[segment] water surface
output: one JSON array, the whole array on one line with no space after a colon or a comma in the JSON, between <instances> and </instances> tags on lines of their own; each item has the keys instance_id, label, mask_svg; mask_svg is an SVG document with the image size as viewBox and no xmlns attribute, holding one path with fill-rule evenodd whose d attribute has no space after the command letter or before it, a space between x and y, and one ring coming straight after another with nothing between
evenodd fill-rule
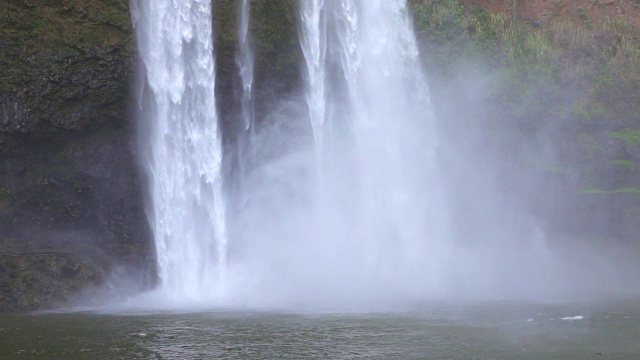
<instances>
[{"instance_id":1,"label":"water surface","mask_svg":"<svg viewBox=\"0 0 640 360\"><path fill-rule=\"evenodd\" d=\"M384 313L301 314L272 311L221 311L190 313L121 314L69 313L22 315L4 315L0 317L0 358L5 359L355 359L359 358L374 359L640 359L640 300L618 302L543 305L526 303L434 304L411 311Z\"/></svg>"}]
</instances>

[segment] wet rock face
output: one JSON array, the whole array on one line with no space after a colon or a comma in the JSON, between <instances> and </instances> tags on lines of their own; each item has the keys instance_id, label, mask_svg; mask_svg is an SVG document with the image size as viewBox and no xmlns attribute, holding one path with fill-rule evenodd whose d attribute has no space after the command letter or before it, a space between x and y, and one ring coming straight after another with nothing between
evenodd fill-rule
<instances>
[{"instance_id":1,"label":"wet rock face","mask_svg":"<svg viewBox=\"0 0 640 360\"><path fill-rule=\"evenodd\" d=\"M127 0L96 0L92 1L62 0L8 0L0 4L0 46L3 50L0 54L0 132L11 133L28 133L58 129L80 129L125 116L126 107L122 105L128 94L128 82L122 80L130 78L134 51Z\"/></svg>"},{"instance_id":2,"label":"wet rock face","mask_svg":"<svg viewBox=\"0 0 640 360\"><path fill-rule=\"evenodd\" d=\"M153 249L144 210L141 178L136 166L134 130L129 108L135 61L135 44L127 0L5 0L0 5L0 142L0 271L0 311L25 311L59 306L86 287L92 287L110 277L116 268L136 279L141 287L153 280Z\"/></svg>"},{"instance_id":3,"label":"wet rock face","mask_svg":"<svg viewBox=\"0 0 640 360\"><path fill-rule=\"evenodd\" d=\"M249 39L254 56L254 82L256 121L259 123L278 100L300 92L303 85L302 70L300 62L302 55L298 39L298 0L251 0ZM236 50L238 45L237 30L237 16L239 12L240 0L216 0L213 10L213 20L215 40L216 70L216 98L225 141L233 143L243 121L238 116L240 109L239 99L241 98L242 90L236 62Z\"/></svg>"},{"instance_id":4,"label":"wet rock face","mask_svg":"<svg viewBox=\"0 0 640 360\"><path fill-rule=\"evenodd\" d=\"M38 254L0 255L0 269L4 275L0 277L0 308L6 311L14 311L37 310L44 307L57 306L63 306L70 297L79 293L90 286L99 286L103 279L103 275L97 272L94 266L89 265L71 254Z\"/></svg>"}]
</instances>

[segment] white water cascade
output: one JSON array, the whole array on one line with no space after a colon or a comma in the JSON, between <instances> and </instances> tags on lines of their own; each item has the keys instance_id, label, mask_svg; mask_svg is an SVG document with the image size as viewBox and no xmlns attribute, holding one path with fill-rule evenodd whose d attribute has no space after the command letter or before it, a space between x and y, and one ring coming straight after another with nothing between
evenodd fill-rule
<instances>
[{"instance_id":1,"label":"white water cascade","mask_svg":"<svg viewBox=\"0 0 640 360\"><path fill-rule=\"evenodd\" d=\"M227 300L238 306L243 300L251 304L334 303L422 297L436 293L446 279L442 265L446 260L446 215L436 158L437 139L428 88L419 63L418 52L405 0L301 0L299 32L306 79L305 98L283 99L269 106L259 128L255 126L253 95L253 56L249 40L249 1L240 3L239 40L236 61L242 86L241 116L245 130L239 137L240 163L253 165L241 170L239 193L241 201L226 219L221 170L222 151L216 113L210 3L206 0L181 2L140 0L134 16L150 94L146 103L148 126L144 150L151 191L150 219L156 240L159 269L163 287L179 298L211 298L227 291ZM228 250L226 228L229 223L233 239ZM304 127L310 120L313 136L306 137ZM229 251L234 261L226 261Z\"/></svg>"},{"instance_id":2,"label":"white water cascade","mask_svg":"<svg viewBox=\"0 0 640 360\"><path fill-rule=\"evenodd\" d=\"M144 166L149 178L150 198L148 213L155 238L159 275L162 288L171 296L181 299L198 299L213 291L223 278L227 260L227 242L224 198L222 192L222 150L214 92L215 76L211 12L211 0L141 0L133 2L133 18L137 34L140 56L144 65L148 92L142 110L145 123L140 133Z\"/></svg>"},{"instance_id":3,"label":"white water cascade","mask_svg":"<svg viewBox=\"0 0 640 360\"><path fill-rule=\"evenodd\" d=\"M340 234L328 233L327 238L339 239L334 245L339 248L347 246L350 255L341 260L355 265L360 275L354 281L367 283L368 276L397 288L407 296L437 295L447 277L441 265L447 261L447 213L443 194L444 190L436 160L437 144L436 124L429 96L429 90L419 62L419 54L405 0L321 0L302 2L300 35L307 68L307 101L316 144L321 178L315 212L322 228L343 229Z\"/></svg>"},{"instance_id":4,"label":"white water cascade","mask_svg":"<svg viewBox=\"0 0 640 360\"><path fill-rule=\"evenodd\" d=\"M303 56L301 69L306 80L302 96L284 97L269 105L252 139L253 154L242 191L243 205L231 214L234 262L233 268L234 296L251 305L321 307L358 307L439 296L447 292L450 279L447 209L438 163L436 125L406 3L399 0L306 0L300 2L299 37Z\"/></svg>"},{"instance_id":5,"label":"white water cascade","mask_svg":"<svg viewBox=\"0 0 640 360\"><path fill-rule=\"evenodd\" d=\"M248 167L251 167L254 157L252 153L254 149L253 142L253 136L255 133L255 126L254 122L255 112L254 85L254 55L251 41L250 32L251 5L249 0L241 0L239 6L238 23L237 27L238 39L235 60L241 87L240 104L240 120L242 123L237 140L237 166L238 173L235 179L236 198L235 199L237 207L241 207L245 201L244 196L245 179Z\"/></svg>"},{"instance_id":6,"label":"white water cascade","mask_svg":"<svg viewBox=\"0 0 640 360\"><path fill-rule=\"evenodd\" d=\"M233 167L223 180L223 150L214 94L215 78L211 0L133 0L132 5L144 80L140 93L141 121L140 137L141 157L149 182L148 215L155 239L160 280L159 306L165 306L169 298L176 306L202 306L334 309L396 308L395 304L461 295L529 294L545 288L555 267L547 255L533 256L526 224L505 232L497 222L515 222L516 216L510 217L489 199L465 198L466 203L480 202L501 221L482 223L483 234L469 234L461 244L453 232L445 172L438 142L438 128L406 0L300 0L298 30L301 53L300 68L304 80L301 88L279 92L280 85L253 73L261 52L253 50L249 32L250 0L239 1L238 44L235 58L242 90L239 109L229 118L239 121L240 132L226 148ZM542 261L547 265L547 272L531 275ZM513 274L530 275L527 283ZM256 102L257 92L265 101ZM503 268L517 269L505 274Z\"/></svg>"},{"instance_id":7,"label":"white water cascade","mask_svg":"<svg viewBox=\"0 0 640 360\"><path fill-rule=\"evenodd\" d=\"M319 148L318 154L322 155L322 148L324 140L322 128L325 120L326 102L324 98L325 92L325 79L326 36L327 28L326 17L323 9L325 5L325 0L312 0L308 1L301 1L300 5L301 11L301 23L300 40L303 54L305 59L308 84L306 88L306 93L307 103L309 107L309 114L316 144Z\"/></svg>"}]
</instances>

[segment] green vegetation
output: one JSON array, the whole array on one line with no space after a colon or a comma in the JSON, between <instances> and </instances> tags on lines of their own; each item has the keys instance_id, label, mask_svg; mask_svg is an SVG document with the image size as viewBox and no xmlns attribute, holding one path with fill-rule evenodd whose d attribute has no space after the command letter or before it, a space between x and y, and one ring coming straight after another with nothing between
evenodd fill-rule
<instances>
[{"instance_id":1,"label":"green vegetation","mask_svg":"<svg viewBox=\"0 0 640 360\"><path fill-rule=\"evenodd\" d=\"M577 6L578 17L552 21L535 27L525 21L516 21L508 14L490 12L475 5L464 6L460 0L412 0L416 28L428 42L449 43L445 50L437 49L437 54L430 54L436 62L448 68L456 65L455 59L463 60L471 56L488 59L490 63L504 68L504 75L509 84L501 90L508 96L516 88L520 94L541 85L552 88L546 92L553 97L560 97L568 91L581 91L581 98L575 100L572 114L589 122L610 120L615 117L640 113L640 101L629 99L632 95L640 92L640 44L637 30L632 22L623 17L607 18L595 24L587 16L583 6Z\"/></svg>"},{"instance_id":2,"label":"green vegetation","mask_svg":"<svg viewBox=\"0 0 640 360\"><path fill-rule=\"evenodd\" d=\"M625 168L632 171L635 171L635 162L632 160L628 160L621 159L617 160L614 160L614 164L621 167Z\"/></svg>"},{"instance_id":3,"label":"green vegetation","mask_svg":"<svg viewBox=\"0 0 640 360\"><path fill-rule=\"evenodd\" d=\"M621 130L623 131L618 131L612 132L609 134L611 138L621 140L629 144L640 144L640 131L636 130Z\"/></svg>"},{"instance_id":4,"label":"green vegetation","mask_svg":"<svg viewBox=\"0 0 640 360\"><path fill-rule=\"evenodd\" d=\"M448 73L470 59L480 60L498 73L498 80L488 89L495 99L501 102L502 117L509 120L497 125L501 128L521 128L525 125L530 128L553 128L571 125L575 134L598 125L616 130L611 136L629 143L640 143L640 131L631 130L619 131L640 118L640 102L637 97L640 90L640 32L631 21L624 17L606 18L596 24L586 22L587 15L583 6L577 6L578 17L562 17L532 26L531 22L513 19L509 13L494 13L473 3L456 0L411 0L415 26L423 40L436 46L430 46L428 58L433 67ZM561 5L562 1L557 1L556 6Z\"/></svg>"},{"instance_id":5,"label":"green vegetation","mask_svg":"<svg viewBox=\"0 0 640 360\"><path fill-rule=\"evenodd\" d=\"M61 129L82 129L101 122L124 118L126 113L125 100L128 96L129 82L133 68L133 58L135 53L130 12L126 0L95 1L67 0L60 2L42 1L27 5L14 1L0 3L0 40L3 50L0 54L0 97L6 98L28 114L18 130L23 133L34 132L50 135ZM86 117L89 108L94 113Z\"/></svg>"},{"instance_id":6,"label":"green vegetation","mask_svg":"<svg viewBox=\"0 0 640 360\"><path fill-rule=\"evenodd\" d=\"M581 1L556 0L552 2L538 1L499 2L462 0L408 0L414 14L414 22L432 83L436 109L439 103L454 102L455 112L443 107L442 122L454 121L452 128L469 128L474 135L459 142L470 142L483 153L470 155L472 160L491 164L508 178L505 190L529 195L543 189L559 196L541 202L533 211L548 219L570 217L584 212L585 195L594 195L588 198L592 213L625 214L617 225L620 234L635 234L640 226L637 196L640 192L640 178L636 164L640 159L640 33L632 18L640 16L640 10L629 10L624 16L603 5ZM590 218L591 214L585 214L577 228L586 228L603 220ZM466 103L464 96L479 97L476 103ZM468 104L480 107L468 111L459 109ZM516 180L509 177L512 172L523 176ZM563 209L554 214L546 206ZM460 100L451 94L461 94Z\"/></svg>"},{"instance_id":7,"label":"green vegetation","mask_svg":"<svg viewBox=\"0 0 640 360\"><path fill-rule=\"evenodd\" d=\"M4 188L0 188L0 202L4 202L10 200L11 196L12 198L13 193L11 190Z\"/></svg>"}]
</instances>

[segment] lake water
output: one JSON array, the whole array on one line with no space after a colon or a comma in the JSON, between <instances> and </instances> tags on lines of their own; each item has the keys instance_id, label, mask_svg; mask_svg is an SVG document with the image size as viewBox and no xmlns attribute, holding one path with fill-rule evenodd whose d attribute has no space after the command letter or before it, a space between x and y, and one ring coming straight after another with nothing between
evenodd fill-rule
<instances>
[{"instance_id":1,"label":"lake water","mask_svg":"<svg viewBox=\"0 0 640 360\"><path fill-rule=\"evenodd\" d=\"M135 314L63 313L0 316L0 359L359 359L640 359L640 299L619 301L561 304L541 304L501 302L465 304L432 304L401 312L337 313L308 314L277 311L215 311L191 313L139 313Z\"/></svg>"}]
</instances>

